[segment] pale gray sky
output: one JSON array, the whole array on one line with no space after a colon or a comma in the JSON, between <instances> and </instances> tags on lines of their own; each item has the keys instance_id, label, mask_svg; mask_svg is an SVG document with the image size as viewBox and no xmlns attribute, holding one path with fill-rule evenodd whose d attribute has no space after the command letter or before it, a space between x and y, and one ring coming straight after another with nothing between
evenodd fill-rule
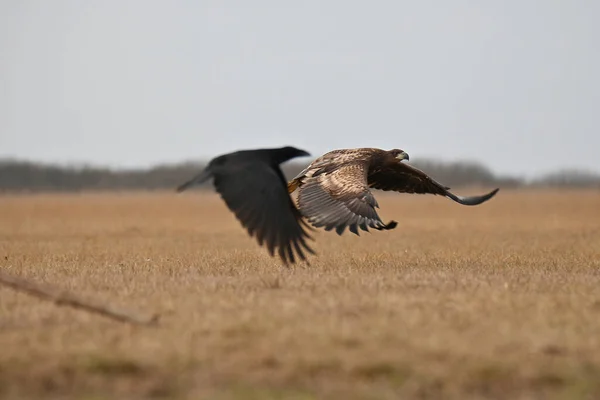
<instances>
[{"instance_id":1,"label":"pale gray sky","mask_svg":"<svg viewBox=\"0 0 600 400\"><path fill-rule=\"evenodd\" d=\"M406 149L412 160L431 156L444 160L480 160L499 173L537 174L568 166L600 171L600 23L600 0L468 0L358 1L336 0L283 1L269 0L238 1L64 0L0 0L0 156L57 162L83 162L120 167L199 159L242 148L271 147L290 144L307 149L316 156L331 149L365 146Z\"/></svg>"}]
</instances>

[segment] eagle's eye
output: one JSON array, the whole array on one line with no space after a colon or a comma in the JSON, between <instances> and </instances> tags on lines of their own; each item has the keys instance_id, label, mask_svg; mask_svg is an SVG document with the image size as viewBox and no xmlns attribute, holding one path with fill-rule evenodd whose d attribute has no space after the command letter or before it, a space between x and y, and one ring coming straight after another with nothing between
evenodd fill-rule
<instances>
[{"instance_id":1,"label":"eagle's eye","mask_svg":"<svg viewBox=\"0 0 600 400\"><path fill-rule=\"evenodd\" d=\"M400 160L408 160L409 158L408 154L405 151L399 150L395 152L395 158L399 159Z\"/></svg>"}]
</instances>

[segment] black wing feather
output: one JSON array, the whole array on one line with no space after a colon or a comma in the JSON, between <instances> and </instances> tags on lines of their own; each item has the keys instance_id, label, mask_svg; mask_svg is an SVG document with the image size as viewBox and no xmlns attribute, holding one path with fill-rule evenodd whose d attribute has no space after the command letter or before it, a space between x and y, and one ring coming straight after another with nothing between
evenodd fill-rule
<instances>
[{"instance_id":1,"label":"black wing feather","mask_svg":"<svg viewBox=\"0 0 600 400\"><path fill-rule=\"evenodd\" d=\"M394 191L402 193L425 194L431 194L445 196L462 205L473 206L481 204L495 196L499 189L499 187L486 194L477 196L458 196L449 191L450 188L443 185L433 179L424 172L410 165L403 162L398 161L380 168L369 173L368 178L369 187L376 189L387 191Z\"/></svg>"},{"instance_id":2,"label":"black wing feather","mask_svg":"<svg viewBox=\"0 0 600 400\"><path fill-rule=\"evenodd\" d=\"M213 168L214 185L223 200L250 236L255 236L260 246L265 245L272 256L277 248L280 257L285 264L295 262L293 251L295 249L300 259L306 261L305 251L315 255L315 253L306 243L305 238L311 238L305 229L306 225L288 194L286 184L280 171L271 167L268 163L254 162L239 162L235 163L226 163Z\"/></svg>"}]
</instances>

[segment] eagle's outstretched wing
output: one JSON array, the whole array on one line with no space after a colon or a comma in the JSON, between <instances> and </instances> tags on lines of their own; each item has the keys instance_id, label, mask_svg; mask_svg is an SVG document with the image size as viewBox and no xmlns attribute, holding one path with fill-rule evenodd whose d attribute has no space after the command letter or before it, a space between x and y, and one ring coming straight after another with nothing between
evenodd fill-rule
<instances>
[{"instance_id":1,"label":"eagle's outstretched wing","mask_svg":"<svg viewBox=\"0 0 600 400\"><path fill-rule=\"evenodd\" d=\"M365 160L357 160L338 166L334 169L322 168L322 173L318 173L305 178L304 183L300 187L297 201L301 212L314 227L323 227L328 231L335 229L340 236L348 226L350 231L358 235L358 227L365 231L370 227L378 230L393 229L397 223L393 221L387 224L383 223L375 209L378 205L367 184L367 166Z\"/></svg>"},{"instance_id":2,"label":"eagle's outstretched wing","mask_svg":"<svg viewBox=\"0 0 600 400\"><path fill-rule=\"evenodd\" d=\"M422 171L408 164L398 161L399 162L389 163L376 170L370 172L368 176L368 186L372 188L387 191L394 191L402 193L427 194L441 195L447 197L460 204L472 206L481 204L489 200L498 192L499 187L486 194L478 196L457 196L449 191L450 188L443 185L433 179Z\"/></svg>"}]
</instances>

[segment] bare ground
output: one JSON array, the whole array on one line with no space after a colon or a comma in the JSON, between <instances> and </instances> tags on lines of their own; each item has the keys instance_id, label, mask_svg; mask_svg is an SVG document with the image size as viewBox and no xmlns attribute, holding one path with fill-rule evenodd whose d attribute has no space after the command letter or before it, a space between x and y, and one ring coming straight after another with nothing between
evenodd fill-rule
<instances>
[{"instance_id":1,"label":"bare ground","mask_svg":"<svg viewBox=\"0 0 600 400\"><path fill-rule=\"evenodd\" d=\"M248 237L216 195L160 193L0 196L0 269L37 282L53 284L88 297L148 314L160 312L162 324L154 328L132 326L45 302L0 286L0 398L102 398L245 399L366 399L431 398L582 399L600 398L600 192L502 191L493 200L479 207L463 207L440 197L378 194L383 219L400 221L394 231L342 236L320 231L315 233L317 255L310 263L287 270ZM481 191L464 189L459 192L469 194Z\"/></svg>"}]
</instances>

